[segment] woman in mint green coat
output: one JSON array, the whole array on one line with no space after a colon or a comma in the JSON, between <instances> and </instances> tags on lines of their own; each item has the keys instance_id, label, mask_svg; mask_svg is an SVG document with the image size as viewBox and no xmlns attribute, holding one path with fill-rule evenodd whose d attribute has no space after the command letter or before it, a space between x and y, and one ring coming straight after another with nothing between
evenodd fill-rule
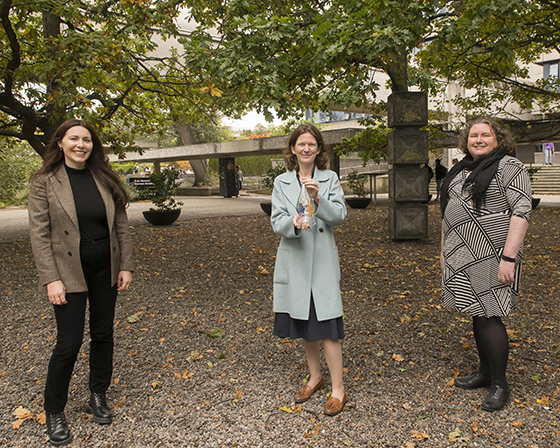
<instances>
[{"instance_id":1,"label":"woman in mint green coat","mask_svg":"<svg viewBox=\"0 0 560 448\"><path fill-rule=\"evenodd\" d=\"M273 191L271 223L274 231L282 237L277 253L274 277L274 306L275 317L274 334L282 338L303 338L310 375L309 382L295 395L295 401L299 403L307 401L315 391L324 387L320 362L320 343L322 343L332 382L332 394L325 407L326 415L336 415L342 410L347 399L342 379L342 352L340 340L344 338L342 315L343 311L339 285L340 273L338 254L333 233L333 227L342 223L346 215L346 209L343 194L337 174L326 169L328 161L322 137L319 131L312 125L301 125L291 133L285 157L288 172L276 178ZM297 214L297 201L303 185L313 202L315 224L311 226Z\"/></svg>"}]
</instances>

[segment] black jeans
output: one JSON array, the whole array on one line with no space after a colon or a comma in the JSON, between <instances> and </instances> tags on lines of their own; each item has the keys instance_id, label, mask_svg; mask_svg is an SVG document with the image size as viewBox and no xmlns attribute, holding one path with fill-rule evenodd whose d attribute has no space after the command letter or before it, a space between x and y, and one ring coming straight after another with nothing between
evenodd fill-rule
<instances>
[{"instance_id":1,"label":"black jeans","mask_svg":"<svg viewBox=\"0 0 560 448\"><path fill-rule=\"evenodd\" d=\"M89 388L92 393L105 393L110 385L113 366L113 326L117 293L117 285L111 285L110 243L107 239L80 245L80 257L88 291L84 292L66 294L67 305L53 306L57 324L57 341L49 364L44 397L44 409L48 412L60 412L64 410L67 401L69 385L76 359L82 344L85 320L86 304L89 298L90 356L90 367Z\"/></svg>"}]
</instances>

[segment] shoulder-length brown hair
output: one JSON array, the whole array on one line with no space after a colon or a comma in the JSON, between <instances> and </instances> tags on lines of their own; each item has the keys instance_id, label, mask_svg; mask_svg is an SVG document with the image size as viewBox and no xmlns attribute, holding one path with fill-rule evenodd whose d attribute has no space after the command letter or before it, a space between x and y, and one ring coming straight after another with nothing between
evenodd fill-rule
<instances>
[{"instance_id":1,"label":"shoulder-length brown hair","mask_svg":"<svg viewBox=\"0 0 560 448\"><path fill-rule=\"evenodd\" d=\"M468 123L462 131L458 140L458 146L464 154L469 155L468 146L468 138L472 127L477 124L486 124L491 128L495 135L497 140L497 146L505 149L510 152L514 151L517 146L512 133L506 128L491 117L480 117Z\"/></svg>"},{"instance_id":2,"label":"shoulder-length brown hair","mask_svg":"<svg viewBox=\"0 0 560 448\"><path fill-rule=\"evenodd\" d=\"M297 156L293 154L292 149L295 145L299 137L304 134L309 133L315 138L318 148L318 152L314 162L314 166L322 170L327 169L329 160L326 152L322 135L318 129L314 126L309 124L300 124L292 133L288 141L288 147L283 151L286 168L291 171L292 170L299 171L299 165L297 160Z\"/></svg>"},{"instance_id":3,"label":"shoulder-length brown hair","mask_svg":"<svg viewBox=\"0 0 560 448\"><path fill-rule=\"evenodd\" d=\"M86 160L86 165L99 182L106 188L111 191L113 199L119 206L126 207L129 201L127 193L119 177L112 169L108 161L100 138L94 128L88 123L82 120L76 119L70 119L61 124L57 129L48 145L43 158L43 166L31 176L32 180L36 176L48 174L54 172L63 164L65 159L64 154L59 145L61 141L69 129L76 126L80 126L88 130L91 136L93 145L91 156Z\"/></svg>"}]
</instances>

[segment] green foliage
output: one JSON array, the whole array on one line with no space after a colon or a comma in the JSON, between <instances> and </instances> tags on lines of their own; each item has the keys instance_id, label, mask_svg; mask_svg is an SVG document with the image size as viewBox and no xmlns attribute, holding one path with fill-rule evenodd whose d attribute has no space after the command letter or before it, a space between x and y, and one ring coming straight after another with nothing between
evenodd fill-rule
<instances>
[{"instance_id":1,"label":"green foliage","mask_svg":"<svg viewBox=\"0 0 560 448\"><path fill-rule=\"evenodd\" d=\"M158 173L153 173L149 176L149 180L153 183L153 187L147 187L138 191L139 198L143 200L151 200L155 208L150 208L150 211L170 211L180 209L178 208L184 204L181 202L176 202L172 196L176 194L178 171L174 170L165 169Z\"/></svg>"},{"instance_id":2,"label":"green foliage","mask_svg":"<svg viewBox=\"0 0 560 448\"><path fill-rule=\"evenodd\" d=\"M100 131L103 141L118 153L134 148L133 141L137 134L163 136L172 121L182 119L190 123L210 122L212 118L208 111L220 109L234 114L244 110L245 106L239 87L231 96L218 79L200 80L197 73L184 63L177 39L180 31L177 19L190 2L169 0L134 1L76 0L61 1L37 0L33 1L4 1L0 10L0 78L0 134L29 142L38 153L42 154L55 129L65 118L78 117L90 122ZM157 48L160 41L167 41L166 49Z\"/></svg>"},{"instance_id":3,"label":"green foliage","mask_svg":"<svg viewBox=\"0 0 560 448\"><path fill-rule=\"evenodd\" d=\"M530 179L530 180L532 183L534 179L534 175L542 168L540 167L535 167L531 166L527 169Z\"/></svg>"},{"instance_id":4,"label":"green foliage","mask_svg":"<svg viewBox=\"0 0 560 448\"><path fill-rule=\"evenodd\" d=\"M359 120L360 124L368 127L364 130L353 137L348 139L343 139L342 143L336 147L339 155L347 155L353 152L360 152L364 167L368 161L372 160L377 163L386 158L387 150L388 135L391 129L387 127L386 121L379 117L372 116L364 119Z\"/></svg>"},{"instance_id":5,"label":"green foliage","mask_svg":"<svg viewBox=\"0 0 560 448\"><path fill-rule=\"evenodd\" d=\"M264 184L266 188L273 189L275 179L280 175L286 172L286 167L284 163L280 161L276 167L272 167L267 171L263 180L263 184Z\"/></svg>"},{"instance_id":6,"label":"green foliage","mask_svg":"<svg viewBox=\"0 0 560 448\"><path fill-rule=\"evenodd\" d=\"M360 198L366 198L368 194L368 190L366 189L367 175L360 173L354 169L348 174L347 179L347 184L353 193Z\"/></svg>"},{"instance_id":7,"label":"green foliage","mask_svg":"<svg viewBox=\"0 0 560 448\"><path fill-rule=\"evenodd\" d=\"M28 199L26 199L29 187L28 181L30 176L33 172L41 167L42 161L28 144L24 142L8 141L3 138L0 142L0 206L15 205L25 205Z\"/></svg>"}]
</instances>

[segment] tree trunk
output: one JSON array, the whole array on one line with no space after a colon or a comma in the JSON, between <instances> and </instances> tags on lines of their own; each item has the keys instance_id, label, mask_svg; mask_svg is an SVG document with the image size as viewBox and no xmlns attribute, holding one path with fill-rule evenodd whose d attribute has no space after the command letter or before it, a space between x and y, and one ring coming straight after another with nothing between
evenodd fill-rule
<instances>
[{"instance_id":1,"label":"tree trunk","mask_svg":"<svg viewBox=\"0 0 560 448\"><path fill-rule=\"evenodd\" d=\"M206 182L207 176L207 161L204 159L196 159L190 160L189 158L189 162L192 168L195 175L195 178L193 186L197 186L202 185ZM194 140L194 136L190 125L186 123L182 122L178 122L175 126L176 130L181 138L183 145L191 145L195 144Z\"/></svg>"},{"instance_id":2,"label":"tree trunk","mask_svg":"<svg viewBox=\"0 0 560 448\"><path fill-rule=\"evenodd\" d=\"M392 91L403 92L408 91L408 55L406 49L403 48L401 52L393 55L393 62L387 65L386 70L387 73L390 78L392 83L391 87Z\"/></svg>"}]
</instances>

